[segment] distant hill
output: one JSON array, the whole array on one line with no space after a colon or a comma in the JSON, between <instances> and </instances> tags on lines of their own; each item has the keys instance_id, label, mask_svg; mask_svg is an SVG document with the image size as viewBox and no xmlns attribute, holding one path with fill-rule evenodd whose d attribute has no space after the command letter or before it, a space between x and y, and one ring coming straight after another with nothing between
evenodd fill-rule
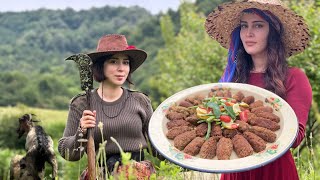
<instances>
[{"instance_id":1,"label":"distant hill","mask_svg":"<svg viewBox=\"0 0 320 180\"><path fill-rule=\"evenodd\" d=\"M129 44L148 51L149 56L147 61L135 76L137 89L145 81L141 80L150 72L154 72L151 63L158 49L163 43L159 26L159 16L152 15L144 9L139 7L112 7L106 6L101 8L93 8L89 10L74 11L73 9L59 10L52 10L42 9L34 11L0 13L0 89L1 95L0 102L0 106L14 105L18 103L26 104L31 106L49 108L66 108L69 100L72 96L81 91L79 82L78 71L75 65L70 62L65 62L64 59L72 54L83 52L84 53L90 52L95 50L98 39L103 35L113 33L123 34L127 36Z\"/></svg>"}]
</instances>

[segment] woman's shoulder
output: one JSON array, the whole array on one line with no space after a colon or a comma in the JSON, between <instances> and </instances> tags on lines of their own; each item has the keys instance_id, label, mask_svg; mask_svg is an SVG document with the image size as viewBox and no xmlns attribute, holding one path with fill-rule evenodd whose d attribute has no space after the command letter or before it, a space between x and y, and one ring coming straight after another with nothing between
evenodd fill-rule
<instances>
[{"instance_id":1,"label":"woman's shoulder","mask_svg":"<svg viewBox=\"0 0 320 180\"><path fill-rule=\"evenodd\" d=\"M305 84L310 84L309 81L308 77L307 76L303 70L297 67L290 67L288 72L287 79L286 81L287 85L299 83L300 85L304 84L307 85Z\"/></svg>"},{"instance_id":2,"label":"woman's shoulder","mask_svg":"<svg viewBox=\"0 0 320 180\"><path fill-rule=\"evenodd\" d=\"M289 74L296 74L301 75L305 74L303 70L301 68L295 67L290 67L289 70Z\"/></svg>"},{"instance_id":3,"label":"woman's shoulder","mask_svg":"<svg viewBox=\"0 0 320 180\"><path fill-rule=\"evenodd\" d=\"M71 99L69 104L71 105L69 106L74 106L79 107L86 106L87 102L87 100L86 93L84 92L82 93L80 93L76 95Z\"/></svg>"},{"instance_id":4,"label":"woman's shoulder","mask_svg":"<svg viewBox=\"0 0 320 180\"><path fill-rule=\"evenodd\" d=\"M130 93L132 97L138 101L145 104L149 104L150 102L150 100L147 94L144 93L139 91L133 90L128 89L129 95Z\"/></svg>"},{"instance_id":5,"label":"woman's shoulder","mask_svg":"<svg viewBox=\"0 0 320 180\"><path fill-rule=\"evenodd\" d=\"M289 80L291 78L296 78L294 79L299 78L297 79L303 78L307 78L307 77L304 71L301 69L297 67L290 67L288 72L288 76Z\"/></svg>"}]
</instances>

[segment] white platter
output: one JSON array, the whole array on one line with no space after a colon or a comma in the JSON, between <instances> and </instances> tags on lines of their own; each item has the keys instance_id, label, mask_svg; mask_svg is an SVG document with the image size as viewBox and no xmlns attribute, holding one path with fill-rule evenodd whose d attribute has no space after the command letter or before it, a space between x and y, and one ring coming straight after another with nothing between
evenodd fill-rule
<instances>
[{"instance_id":1,"label":"white platter","mask_svg":"<svg viewBox=\"0 0 320 180\"><path fill-rule=\"evenodd\" d=\"M158 106L151 118L149 126L149 135L151 142L160 154L170 161L182 167L189 169L203 172L220 173L240 172L245 171L263 166L275 160L283 155L292 145L296 137L298 129L298 123L297 118L293 110L286 101L270 91L252 85L236 83L213 83L211 84L206 84L192 87L181 91L169 97ZM255 100L262 100L265 106L271 106L274 110L274 114L280 117L280 130L276 131L277 137L276 141L273 143L268 143L267 148L263 151L244 158L238 158L233 150L230 160L217 160L217 157L211 160L189 155L184 153L173 146L173 140L169 140L166 136L168 130L165 124L169 121L165 116L166 112L170 106L188 97L195 95L206 95L214 88L230 88L232 95L241 90L245 96L251 95L255 97ZM270 101L266 103L266 99Z\"/></svg>"}]
</instances>

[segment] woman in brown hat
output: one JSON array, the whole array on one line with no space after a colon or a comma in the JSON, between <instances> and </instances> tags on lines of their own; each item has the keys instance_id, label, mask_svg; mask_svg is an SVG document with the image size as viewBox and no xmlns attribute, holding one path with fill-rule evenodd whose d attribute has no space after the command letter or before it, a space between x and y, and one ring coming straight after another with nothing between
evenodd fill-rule
<instances>
[{"instance_id":1,"label":"woman in brown hat","mask_svg":"<svg viewBox=\"0 0 320 180\"><path fill-rule=\"evenodd\" d=\"M277 94L286 100L296 113L299 123L299 130L295 141L292 145L292 149L296 147L300 144L304 137L306 124L308 119L308 114L312 100L312 90L307 77L300 69L293 67L288 67L286 58L303 51L307 46L310 39L307 26L304 22L303 18L295 14L292 10L285 8L279 0L248 0L246 1L222 4L216 9L208 15L205 24L206 31L212 38L218 41L221 45L229 50L227 66L219 82L231 82L252 84L269 90ZM251 179L268 180L272 179L279 180L295 180L299 179L295 163L290 150L288 150L278 159L249 171L225 174L222 174L221 180L238 180Z\"/></svg>"},{"instance_id":2,"label":"woman in brown hat","mask_svg":"<svg viewBox=\"0 0 320 180\"><path fill-rule=\"evenodd\" d=\"M142 93L132 91L123 87L126 81L131 85L130 75L146 60L147 56L145 51L137 49L133 46L128 46L126 38L122 35L112 34L104 36L99 40L96 52L87 54L92 60L92 66L93 78L99 83L99 87L91 92L91 100L90 104L93 111L86 109L87 105L86 96L82 95L78 95L72 99L69 108L68 120L62 137L59 141L58 149L62 157L71 161L76 161L82 158L85 148L80 148L80 144L78 140L86 136L87 128L93 128L95 146L96 152L99 148L99 143L102 143L102 138L107 141L105 148L107 159L107 168L109 172L112 172L114 166L117 161L121 162L120 155L120 151L116 144L109 137L114 137L125 152L131 152L131 158L137 161L144 160L143 149L147 149L147 142L146 138L148 125L150 119L153 111L149 98ZM103 123L103 138L98 125L99 121ZM82 146L86 147L86 142Z\"/></svg>"}]
</instances>

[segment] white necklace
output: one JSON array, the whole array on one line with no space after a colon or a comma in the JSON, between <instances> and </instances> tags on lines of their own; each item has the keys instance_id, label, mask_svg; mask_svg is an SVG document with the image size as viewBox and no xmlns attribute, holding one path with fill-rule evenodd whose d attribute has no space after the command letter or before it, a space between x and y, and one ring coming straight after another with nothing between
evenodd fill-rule
<instances>
[{"instance_id":1,"label":"white necklace","mask_svg":"<svg viewBox=\"0 0 320 180\"><path fill-rule=\"evenodd\" d=\"M265 73L266 71L266 69L261 70L257 70L254 68L249 72L254 73Z\"/></svg>"}]
</instances>

